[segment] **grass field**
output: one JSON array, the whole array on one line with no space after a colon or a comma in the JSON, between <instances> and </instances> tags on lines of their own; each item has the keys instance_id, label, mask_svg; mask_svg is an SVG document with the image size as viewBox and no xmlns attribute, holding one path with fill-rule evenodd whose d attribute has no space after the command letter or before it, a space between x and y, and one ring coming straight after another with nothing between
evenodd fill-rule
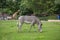
<instances>
[{"instance_id":1,"label":"grass field","mask_svg":"<svg viewBox=\"0 0 60 40\"><path fill-rule=\"evenodd\" d=\"M24 24L22 28L22 32L18 33L17 30L17 21L16 20L12 20L6 21L1 20L0 23L0 40L60 40L60 22L42 22L43 24L43 32L42 33L38 32L37 27L37 25L35 25L35 29L34 28L32 28L30 32L28 31L30 27L29 28L30 24ZM37 31L33 31L35 30L36 30Z\"/></svg>"}]
</instances>

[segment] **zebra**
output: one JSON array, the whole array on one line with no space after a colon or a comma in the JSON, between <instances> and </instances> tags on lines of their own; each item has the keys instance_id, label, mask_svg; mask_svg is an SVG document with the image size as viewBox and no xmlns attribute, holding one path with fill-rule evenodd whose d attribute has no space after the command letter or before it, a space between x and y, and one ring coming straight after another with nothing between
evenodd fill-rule
<instances>
[{"instance_id":1,"label":"zebra","mask_svg":"<svg viewBox=\"0 0 60 40\"><path fill-rule=\"evenodd\" d=\"M25 15L27 16L22 16L18 17L18 31L20 32L22 28L21 28L24 23L30 23L31 25L29 30L31 30L31 29L36 23L38 26L38 31L41 32L42 32L42 24L38 17L34 16L35 15L31 16L29 16Z\"/></svg>"}]
</instances>

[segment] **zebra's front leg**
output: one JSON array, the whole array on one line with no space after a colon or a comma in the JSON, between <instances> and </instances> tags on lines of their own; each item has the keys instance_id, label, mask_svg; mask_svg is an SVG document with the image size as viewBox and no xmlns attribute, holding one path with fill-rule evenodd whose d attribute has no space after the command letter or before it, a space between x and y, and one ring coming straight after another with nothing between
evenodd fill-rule
<instances>
[{"instance_id":1,"label":"zebra's front leg","mask_svg":"<svg viewBox=\"0 0 60 40\"><path fill-rule=\"evenodd\" d=\"M41 32L42 32L42 24L38 24L38 31Z\"/></svg>"},{"instance_id":2,"label":"zebra's front leg","mask_svg":"<svg viewBox=\"0 0 60 40\"><path fill-rule=\"evenodd\" d=\"M18 32L21 32L22 30L22 23L19 23L18 26Z\"/></svg>"}]
</instances>

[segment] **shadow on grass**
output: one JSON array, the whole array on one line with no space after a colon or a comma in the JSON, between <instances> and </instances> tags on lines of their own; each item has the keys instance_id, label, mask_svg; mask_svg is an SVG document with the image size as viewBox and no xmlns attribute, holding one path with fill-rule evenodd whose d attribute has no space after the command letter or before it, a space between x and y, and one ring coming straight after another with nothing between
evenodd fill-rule
<instances>
[{"instance_id":1,"label":"shadow on grass","mask_svg":"<svg viewBox=\"0 0 60 40\"><path fill-rule=\"evenodd\" d=\"M20 31L22 32L15 31L13 32L12 30L12 32L0 33L4 36L10 35L19 34L28 34L33 33L34 34L38 33L41 34L39 33L43 34L47 32L47 31L40 32L38 31Z\"/></svg>"},{"instance_id":2,"label":"shadow on grass","mask_svg":"<svg viewBox=\"0 0 60 40\"><path fill-rule=\"evenodd\" d=\"M48 31L41 31L43 32L35 31L21 31L16 33L46 33Z\"/></svg>"}]
</instances>

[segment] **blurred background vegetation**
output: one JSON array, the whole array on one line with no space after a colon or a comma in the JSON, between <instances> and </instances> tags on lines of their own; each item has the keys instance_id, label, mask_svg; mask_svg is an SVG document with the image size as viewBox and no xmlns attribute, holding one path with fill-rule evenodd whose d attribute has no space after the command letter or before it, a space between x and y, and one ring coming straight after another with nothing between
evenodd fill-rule
<instances>
[{"instance_id":1,"label":"blurred background vegetation","mask_svg":"<svg viewBox=\"0 0 60 40\"><path fill-rule=\"evenodd\" d=\"M11 15L18 10L20 10L19 14L17 15L21 14L19 15L27 15L34 14L39 17L41 17L41 19L48 19L46 18L50 19L48 18L54 19L53 18L52 16L54 16L56 20L57 16L56 18L57 14L60 14L60 0L0 0L0 14L2 14L4 12L10 15ZM48 16L48 17L47 18L47 16ZM50 16L51 17L49 17L49 16Z\"/></svg>"}]
</instances>

